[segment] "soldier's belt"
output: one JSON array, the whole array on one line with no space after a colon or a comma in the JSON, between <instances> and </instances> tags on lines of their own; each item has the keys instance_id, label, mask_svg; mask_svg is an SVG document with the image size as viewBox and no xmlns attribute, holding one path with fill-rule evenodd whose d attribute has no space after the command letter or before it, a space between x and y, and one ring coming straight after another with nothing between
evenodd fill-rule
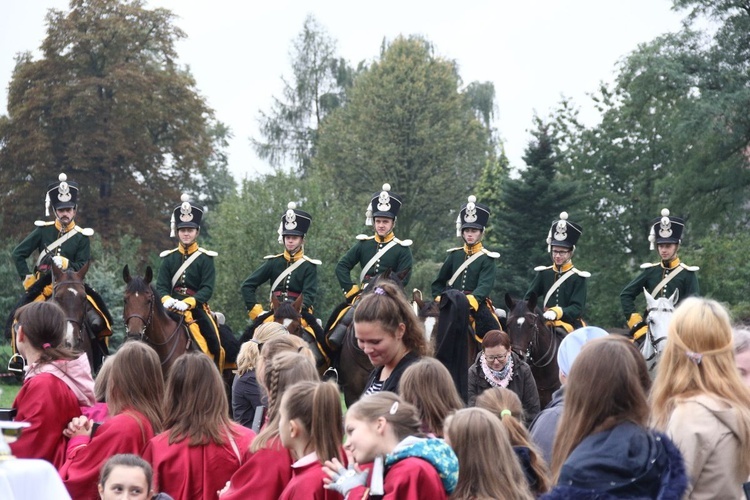
<instances>
[{"instance_id":1,"label":"soldier's belt","mask_svg":"<svg viewBox=\"0 0 750 500\"><path fill-rule=\"evenodd\" d=\"M296 292L288 291L275 291L274 290L273 295L278 298L281 297L287 298L287 297L291 298L295 298L299 297L300 293Z\"/></svg>"},{"instance_id":2,"label":"soldier's belt","mask_svg":"<svg viewBox=\"0 0 750 500\"><path fill-rule=\"evenodd\" d=\"M193 296L196 294L196 291L186 287L176 287L172 290L177 293L182 295Z\"/></svg>"}]
</instances>

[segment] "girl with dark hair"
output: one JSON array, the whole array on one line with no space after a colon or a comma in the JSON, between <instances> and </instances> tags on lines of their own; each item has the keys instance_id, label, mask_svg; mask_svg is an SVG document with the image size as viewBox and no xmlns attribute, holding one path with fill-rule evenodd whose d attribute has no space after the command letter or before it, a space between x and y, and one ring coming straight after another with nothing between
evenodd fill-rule
<instances>
[{"instance_id":1,"label":"girl with dark hair","mask_svg":"<svg viewBox=\"0 0 750 500\"><path fill-rule=\"evenodd\" d=\"M74 418L68 426L67 432L72 436L68 445L65 463L59 472L72 497L77 500L98 499L97 480L99 471L108 458L118 453L131 453L141 455L150 439L162 429L163 413L161 403L164 390L163 377L159 358L155 351L144 343L132 341L124 344L117 352L112 363L106 398L111 417L94 431L94 422L84 416Z\"/></svg>"},{"instance_id":2,"label":"girl with dark hair","mask_svg":"<svg viewBox=\"0 0 750 500\"><path fill-rule=\"evenodd\" d=\"M154 467L156 488L176 498L183 498L212 500L216 498L216 492L224 486L231 476L249 457L249 448L255 434L252 430L232 422L226 413L227 403L222 379L209 357L201 353L186 353L177 359L170 370L164 401L165 417L163 432L151 439L143 455Z\"/></svg>"},{"instance_id":3,"label":"girl with dark hair","mask_svg":"<svg viewBox=\"0 0 750 500\"><path fill-rule=\"evenodd\" d=\"M252 454L232 476L227 486L220 495L221 500L243 500L247 498L278 498L292 478L292 465L294 461L290 453L282 444L279 434L280 405L282 396L288 387L300 381L320 381L311 353L302 340L297 337L288 335L271 341L263 347L258 373L259 379L267 394L268 400L267 421L250 447ZM292 347L284 341L293 339L301 344L293 352L279 352L268 359L265 355L284 346Z\"/></svg>"},{"instance_id":4,"label":"girl with dark hair","mask_svg":"<svg viewBox=\"0 0 750 500\"><path fill-rule=\"evenodd\" d=\"M434 358L424 358L410 366L405 370L400 383L401 398L414 405L418 410L422 424L421 431L425 434L443 438L444 433L443 424L446 417L454 411L463 408L464 404L459 395L449 371L441 362Z\"/></svg>"},{"instance_id":5,"label":"girl with dark hair","mask_svg":"<svg viewBox=\"0 0 750 500\"><path fill-rule=\"evenodd\" d=\"M365 385L364 395L372 394L382 391L398 392L400 378L407 367L429 353L429 348L425 338L423 328L412 308L399 288L390 282L376 283L372 292L363 296L355 310L354 317L355 338L359 347L368 357L374 368Z\"/></svg>"},{"instance_id":6,"label":"girl with dark hair","mask_svg":"<svg viewBox=\"0 0 750 500\"><path fill-rule=\"evenodd\" d=\"M33 302L15 310L13 323L18 351L28 365L23 385L13 403L13 408L17 409L15 420L27 422L31 424L10 447L13 455L19 458L40 458L50 462L58 469L64 464L67 439L62 433L70 421L81 414L81 407L89 407L95 403L94 382L91 376L89 363L86 354L77 354L63 347L66 324L65 312L54 302Z\"/></svg>"},{"instance_id":7,"label":"girl with dark hair","mask_svg":"<svg viewBox=\"0 0 750 500\"><path fill-rule=\"evenodd\" d=\"M326 462L325 470L329 478L325 479L326 487L339 492L346 498L359 499L374 497L390 500L445 499L454 491L458 477L458 461L452 449L441 439L420 437L420 422L416 408L392 392L381 392L364 397L347 410L345 425L347 440L345 447L355 462L349 464L349 470L336 458ZM369 492L366 487L368 474L355 464L364 464L374 462Z\"/></svg>"},{"instance_id":8,"label":"girl with dark hair","mask_svg":"<svg viewBox=\"0 0 750 500\"><path fill-rule=\"evenodd\" d=\"M624 337L608 336L588 342L577 357L570 371L566 388L564 410L553 449L552 472L557 484L545 498L555 499L646 498L680 499L686 490L688 482L682 457L679 451L667 436L646 427L649 415L649 408L646 396L647 379L642 375L647 372L644 359Z\"/></svg>"},{"instance_id":9,"label":"girl with dark hair","mask_svg":"<svg viewBox=\"0 0 750 500\"><path fill-rule=\"evenodd\" d=\"M524 422L531 422L540 410L539 397L536 384L530 368L519 356L512 352L510 338L507 333L500 330L492 330L486 333L482 343L482 351L478 353L474 364L469 368L468 385L469 402L468 406L474 406L477 398L482 392L492 387L501 387L509 389L517 394L522 403L524 411Z\"/></svg>"},{"instance_id":10,"label":"girl with dark hair","mask_svg":"<svg viewBox=\"0 0 750 500\"><path fill-rule=\"evenodd\" d=\"M338 388L334 382L303 381L293 385L285 392L280 405L278 431L281 442L291 453L295 461L292 465L293 477L282 493L280 500L292 500L302 498L317 500L336 500L341 497L336 493L323 488L323 479L328 477L323 470L323 464L326 458L335 457L343 461L343 452L341 445L343 438L341 402Z\"/></svg>"}]
</instances>

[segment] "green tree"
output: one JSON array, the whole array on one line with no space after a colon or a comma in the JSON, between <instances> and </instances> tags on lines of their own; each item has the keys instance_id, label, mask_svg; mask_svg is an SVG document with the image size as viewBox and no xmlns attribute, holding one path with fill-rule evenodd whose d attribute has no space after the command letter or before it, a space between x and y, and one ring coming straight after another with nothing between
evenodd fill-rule
<instances>
[{"instance_id":1,"label":"green tree","mask_svg":"<svg viewBox=\"0 0 750 500\"><path fill-rule=\"evenodd\" d=\"M165 241L162 222L179 199L180 192L191 185L194 176L206 175L214 148L209 123L212 113L199 93L188 70L177 65L175 43L186 35L175 26L173 13L164 9L146 9L140 0L71 0L69 11L50 10L47 16L47 35L42 45L42 58L35 61L29 52L19 56L9 87L8 116L0 119L0 181L6 201L2 216L6 226L20 232L27 231L29 219L39 216L43 189L62 171L82 185L80 221L95 227L105 241L117 241L117 236L127 231L139 234L147 247L160 247Z\"/></svg>"},{"instance_id":2,"label":"green tree","mask_svg":"<svg viewBox=\"0 0 750 500\"><path fill-rule=\"evenodd\" d=\"M532 137L527 147L523 158L528 167L520 172L519 178L506 178L500 188L500 201L503 210L498 210L495 235L501 255L499 272L495 287L496 295L502 297L506 292L516 297L523 297L533 278L533 268L539 265L548 265L550 260L545 243L550 226L562 211L568 211L571 221L577 221L578 207L577 184L558 174L558 158L555 151L556 141L551 125L535 116Z\"/></svg>"},{"instance_id":3,"label":"green tree","mask_svg":"<svg viewBox=\"0 0 750 500\"><path fill-rule=\"evenodd\" d=\"M302 31L294 41L291 56L293 77L291 81L281 78L284 83L283 98L274 98L269 113L261 111L259 121L262 140L250 139L258 155L276 167L285 166L285 161L290 161L294 170L302 174L307 174L314 155L318 129L324 118L333 110L341 106L346 101L346 90L351 84L354 73L345 60L336 56L336 43L312 15L307 16Z\"/></svg>"},{"instance_id":4,"label":"green tree","mask_svg":"<svg viewBox=\"0 0 750 500\"><path fill-rule=\"evenodd\" d=\"M435 56L429 42L419 37L399 37L383 49L379 60L359 74L349 92L346 105L331 113L321 126L314 168L337 192L337 196L349 207L360 207L363 212L370 197L385 181L391 184L393 191L404 195L405 202L398 219L398 233L419 243L414 248L415 256L429 255L437 247L444 248L444 241L454 237L453 221L460 204L466 201L486 162L495 155L490 132L476 116L466 96L460 92L461 83L455 63Z\"/></svg>"}]
</instances>

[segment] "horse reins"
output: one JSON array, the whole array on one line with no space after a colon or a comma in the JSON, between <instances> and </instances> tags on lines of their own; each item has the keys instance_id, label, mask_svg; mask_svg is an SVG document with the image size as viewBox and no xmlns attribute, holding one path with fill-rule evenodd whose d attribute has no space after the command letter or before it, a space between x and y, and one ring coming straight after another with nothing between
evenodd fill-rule
<instances>
[{"instance_id":1,"label":"horse reins","mask_svg":"<svg viewBox=\"0 0 750 500\"><path fill-rule=\"evenodd\" d=\"M654 351L649 357L645 359L647 363L651 361L659 355L659 344L666 340L666 336L655 339L653 335L650 326L647 329L648 340L652 347ZM659 312L670 313L674 312L674 308L653 308L646 310L646 319L653 312ZM647 323L648 326L648 320Z\"/></svg>"},{"instance_id":2,"label":"horse reins","mask_svg":"<svg viewBox=\"0 0 750 500\"><path fill-rule=\"evenodd\" d=\"M529 360L529 364L537 368L543 368L551 364L555 357L555 349L557 342L556 336L554 331L550 331L550 343L545 353L544 353L537 362L531 352L532 348L536 345L535 342L538 344L540 328L538 318L538 314L534 313L529 313L529 315L534 317L532 337L526 349L526 358ZM509 323L514 319L509 316L508 323ZM546 361L544 360L548 357L550 358Z\"/></svg>"},{"instance_id":3,"label":"horse reins","mask_svg":"<svg viewBox=\"0 0 750 500\"><path fill-rule=\"evenodd\" d=\"M82 332L84 327L85 315L85 302L84 304L83 311L80 319L73 318L66 315L66 321L75 324L78 328L78 340L83 343L83 336ZM53 285L53 289L52 296L54 298L58 288L62 285L70 285L70 282L58 282ZM83 293L84 301L86 296L85 287L81 286L83 289ZM77 291L73 293L81 293Z\"/></svg>"},{"instance_id":4,"label":"horse reins","mask_svg":"<svg viewBox=\"0 0 750 500\"><path fill-rule=\"evenodd\" d=\"M172 342L172 344L167 355L161 362L162 367L168 362L174 354L178 344L176 336L184 324L184 316L180 314L180 319L174 331L161 343L155 341L146 335L146 331L151 324L154 314L154 301L152 294L148 301L149 305L149 314L147 320L138 314L132 314L125 318L124 321L127 339L137 339L155 347L161 347L167 345ZM136 318L141 320L143 324L140 333L132 334L128 328L129 319Z\"/></svg>"}]
</instances>

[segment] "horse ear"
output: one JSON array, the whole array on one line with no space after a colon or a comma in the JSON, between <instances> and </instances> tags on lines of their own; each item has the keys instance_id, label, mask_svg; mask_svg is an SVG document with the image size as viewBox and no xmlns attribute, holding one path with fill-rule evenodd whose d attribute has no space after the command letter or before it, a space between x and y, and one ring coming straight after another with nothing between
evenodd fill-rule
<instances>
[{"instance_id":1,"label":"horse ear","mask_svg":"<svg viewBox=\"0 0 750 500\"><path fill-rule=\"evenodd\" d=\"M91 261L89 259L75 274L79 278L82 282L89 268L90 263Z\"/></svg>"},{"instance_id":2,"label":"horse ear","mask_svg":"<svg viewBox=\"0 0 750 500\"><path fill-rule=\"evenodd\" d=\"M511 312L513 310L515 306L515 302L509 293L505 293L505 301L506 305Z\"/></svg>"},{"instance_id":3,"label":"horse ear","mask_svg":"<svg viewBox=\"0 0 750 500\"><path fill-rule=\"evenodd\" d=\"M424 307L424 303L422 297L422 293L420 289L414 288L412 294L412 298L413 302L417 304L420 310Z\"/></svg>"},{"instance_id":4,"label":"horse ear","mask_svg":"<svg viewBox=\"0 0 750 500\"><path fill-rule=\"evenodd\" d=\"M153 271L151 267L152 266L147 266L146 272L144 277L144 281L148 284L150 284L153 278Z\"/></svg>"},{"instance_id":5,"label":"horse ear","mask_svg":"<svg viewBox=\"0 0 750 500\"><path fill-rule=\"evenodd\" d=\"M676 305L679 300L679 289L677 288L676 287L672 295L669 299L673 306Z\"/></svg>"},{"instance_id":6,"label":"horse ear","mask_svg":"<svg viewBox=\"0 0 750 500\"><path fill-rule=\"evenodd\" d=\"M271 297L271 307L274 311L278 310L278 308L280 304L276 296L272 294Z\"/></svg>"},{"instance_id":7,"label":"horse ear","mask_svg":"<svg viewBox=\"0 0 750 500\"><path fill-rule=\"evenodd\" d=\"M537 305L537 301L538 297L536 293L532 292L530 295L529 299L527 302L528 307L530 311L534 311L536 309Z\"/></svg>"},{"instance_id":8,"label":"horse ear","mask_svg":"<svg viewBox=\"0 0 750 500\"><path fill-rule=\"evenodd\" d=\"M397 273L397 276L399 280L399 282L403 283L403 282L408 275L411 271L411 268L407 268Z\"/></svg>"},{"instance_id":9,"label":"horse ear","mask_svg":"<svg viewBox=\"0 0 750 500\"><path fill-rule=\"evenodd\" d=\"M64 272L64 271L60 269L55 265L53 264L49 267L52 269L53 281L56 282L60 280Z\"/></svg>"},{"instance_id":10,"label":"horse ear","mask_svg":"<svg viewBox=\"0 0 750 500\"><path fill-rule=\"evenodd\" d=\"M131 279L131 278L128 265L126 264L123 269L122 276L125 283L130 283Z\"/></svg>"},{"instance_id":11,"label":"horse ear","mask_svg":"<svg viewBox=\"0 0 750 500\"><path fill-rule=\"evenodd\" d=\"M301 311L303 302L303 294L300 294L297 298L293 303L293 306L296 311L299 312Z\"/></svg>"}]
</instances>

